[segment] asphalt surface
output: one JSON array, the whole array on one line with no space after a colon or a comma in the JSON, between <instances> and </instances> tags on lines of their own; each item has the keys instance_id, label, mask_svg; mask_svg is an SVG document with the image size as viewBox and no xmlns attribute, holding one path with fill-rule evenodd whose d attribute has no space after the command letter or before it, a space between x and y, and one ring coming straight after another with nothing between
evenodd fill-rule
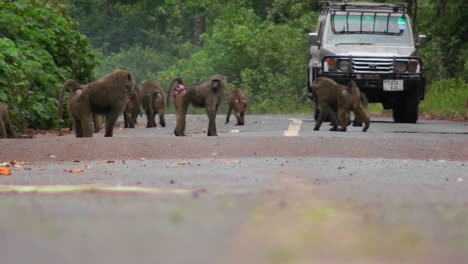
<instances>
[{"instance_id":1,"label":"asphalt surface","mask_svg":"<svg viewBox=\"0 0 468 264\"><path fill-rule=\"evenodd\" d=\"M310 116L275 116L269 115L247 116L246 126L223 125L224 116L218 116L218 137L206 137L207 118L201 114L188 116L187 137L173 137L174 115L167 115L167 128L145 128L143 118L136 129L115 129L113 138L104 138L102 132L86 139L77 139L71 134L61 136L46 134L30 139L0 139L0 163L9 163L14 160L10 176L0 176L0 263L328 263L468 263L468 123L432 120L422 120L417 124L396 124L385 118L373 118L368 133L361 132L360 128L350 127L348 132L328 132L329 126L324 124L319 132L313 130L314 123ZM34 192L21 193L20 185L38 187L87 187L77 190L65 189L52 195L39 188ZM119 192L121 187L141 187L127 192ZM117 188L113 190L98 188L100 186Z\"/></svg>"}]
</instances>

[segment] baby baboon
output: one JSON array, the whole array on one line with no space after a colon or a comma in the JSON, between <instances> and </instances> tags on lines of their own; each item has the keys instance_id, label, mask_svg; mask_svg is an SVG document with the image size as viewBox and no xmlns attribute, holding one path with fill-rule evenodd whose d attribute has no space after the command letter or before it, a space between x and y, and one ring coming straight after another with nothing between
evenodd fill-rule
<instances>
[{"instance_id":1,"label":"baby baboon","mask_svg":"<svg viewBox=\"0 0 468 264\"><path fill-rule=\"evenodd\" d=\"M71 90L68 102L68 110L73 121L75 129L76 137L92 137L93 133L92 114L101 114L106 116L106 126L105 137L112 137L113 133L113 128L119 115L121 115L128 101L129 96L133 93L135 85L135 80L132 73L126 70L120 69L106 75L99 79L86 85L81 85L77 82L73 80L67 80L62 87L59 100L58 116L61 117L62 113L63 99L64 94L67 89Z\"/></svg>"},{"instance_id":2,"label":"baby baboon","mask_svg":"<svg viewBox=\"0 0 468 264\"><path fill-rule=\"evenodd\" d=\"M247 101L242 90L239 88L234 88L231 92L229 98L228 106L228 110L226 118L226 124L229 123L230 115L232 110L234 110L234 114L237 120L237 124L235 125L244 125L245 110L246 110L247 105Z\"/></svg>"},{"instance_id":3,"label":"baby baboon","mask_svg":"<svg viewBox=\"0 0 468 264\"><path fill-rule=\"evenodd\" d=\"M139 113L141 116L140 107L140 95L138 86L136 85L134 91L129 98L123 113L124 119L124 127L127 128L135 128L135 124L137 123L137 117Z\"/></svg>"},{"instance_id":4,"label":"baby baboon","mask_svg":"<svg viewBox=\"0 0 468 264\"><path fill-rule=\"evenodd\" d=\"M217 136L216 125L215 121L217 110L222 102L224 95L224 88L227 83L227 78L222 75L212 75L209 81L192 87L186 87L181 77L176 77L170 82L168 90L167 101L168 107L170 101L171 93L174 82L178 83L173 95L176 114L176 126L173 133L177 136L185 136L186 116L189 104L191 104L196 107L205 107L206 109L209 120L207 135L210 136Z\"/></svg>"},{"instance_id":5,"label":"baby baboon","mask_svg":"<svg viewBox=\"0 0 468 264\"><path fill-rule=\"evenodd\" d=\"M5 137L12 138L16 138L16 134L10 119L8 111L8 107L7 104L0 102L0 138L7 138Z\"/></svg>"},{"instance_id":6,"label":"baby baboon","mask_svg":"<svg viewBox=\"0 0 468 264\"><path fill-rule=\"evenodd\" d=\"M164 118L166 102L165 101L165 95L163 91L158 83L154 81L146 81L142 86L142 91L141 91L143 110L144 108L147 118L147 128L152 127L158 126L155 120L155 115L158 113L159 117L160 126L165 127L165 116Z\"/></svg>"},{"instance_id":7,"label":"baby baboon","mask_svg":"<svg viewBox=\"0 0 468 264\"><path fill-rule=\"evenodd\" d=\"M333 127L329 130L333 131L337 131L337 124L339 124L341 132L346 130L349 120L349 111L354 111L355 115L362 120L365 124L363 131L367 131L369 124L369 118L362 105L360 98L360 90L353 81L350 81L347 86L345 86L338 84L332 79L325 77L321 77L314 81L312 88L313 98L314 96L320 111L314 130L319 130L320 127L326 116L330 117ZM339 123L337 121L337 115L334 110L335 106L337 109Z\"/></svg>"}]
</instances>

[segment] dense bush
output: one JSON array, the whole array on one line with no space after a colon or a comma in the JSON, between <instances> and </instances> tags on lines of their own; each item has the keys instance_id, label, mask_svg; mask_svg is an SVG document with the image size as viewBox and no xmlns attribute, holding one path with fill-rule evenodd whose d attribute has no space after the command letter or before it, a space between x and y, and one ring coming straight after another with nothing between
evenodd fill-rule
<instances>
[{"instance_id":1,"label":"dense bush","mask_svg":"<svg viewBox=\"0 0 468 264\"><path fill-rule=\"evenodd\" d=\"M183 76L187 83L197 83L205 81L212 74L218 73L228 76L229 82L242 88L252 103L251 111L263 112L269 110L277 110L274 112L297 111L299 105L303 105L303 91L306 81L304 71L306 63L307 37L300 29L293 28L287 25L277 25L267 21L263 21L250 9L236 3L226 4L223 14L221 13L212 28L211 34L204 34L204 47L188 59L181 59L173 67L158 73L157 78L163 83L167 82L173 76L178 75Z\"/></svg>"},{"instance_id":2,"label":"dense bush","mask_svg":"<svg viewBox=\"0 0 468 264\"><path fill-rule=\"evenodd\" d=\"M88 44L87 38L75 30L73 21L64 13L64 7L59 5L37 0L22 0L17 1L0 2L0 100L9 104L12 117L16 126L20 130L26 127L39 128L50 128L57 125L56 110L56 99L60 85L66 78L73 78L81 82L92 80L95 57Z\"/></svg>"}]
</instances>

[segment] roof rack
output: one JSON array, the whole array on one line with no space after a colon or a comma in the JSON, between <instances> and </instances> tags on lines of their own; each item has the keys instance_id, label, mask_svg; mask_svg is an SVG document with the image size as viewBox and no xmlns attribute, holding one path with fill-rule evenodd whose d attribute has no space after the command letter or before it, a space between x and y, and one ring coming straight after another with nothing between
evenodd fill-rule
<instances>
[{"instance_id":1,"label":"roof rack","mask_svg":"<svg viewBox=\"0 0 468 264\"><path fill-rule=\"evenodd\" d=\"M366 10L373 11L386 12L399 13L407 13L407 7L406 3L394 4L382 3L378 3L356 2L348 3L344 1L323 1L319 4L321 4L321 8L320 12L321 14L329 12L330 10L339 11L368 11Z\"/></svg>"}]
</instances>

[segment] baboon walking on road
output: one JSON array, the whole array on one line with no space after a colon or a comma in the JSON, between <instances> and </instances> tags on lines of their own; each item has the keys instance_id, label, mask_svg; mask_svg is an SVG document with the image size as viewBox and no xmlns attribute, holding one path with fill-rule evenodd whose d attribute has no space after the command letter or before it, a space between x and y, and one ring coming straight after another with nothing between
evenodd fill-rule
<instances>
[{"instance_id":1,"label":"baboon walking on road","mask_svg":"<svg viewBox=\"0 0 468 264\"><path fill-rule=\"evenodd\" d=\"M67 80L62 87L59 100L58 115L61 119L62 114L63 100L65 90L71 90L68 102L68 110L73 121L76 135L76 137L92 137L93 133L93 129L92 114L101 114L106 116L106 126L105 137L112 137L113 133L113 128L118 118L122 113L127 103L130 96L134 91L135 85L135 80L133 74L126 70L120 69L106 75L99 79L86 85L81 85L77 82L73 80Z\"/></svg>"},{"instance_id":2,"label":"baboon walking on road","mask_svg":"<svg viewBox=\"0 0 468 264\"><path fill-rule=\"evenodd\" d=\"M244 125L245 113L247 105L247 101L244 95L244 94L240 88L234 88L231 92L229 97L229 101L228 110L226 118L226 124L229 123L230 116L232 109L234 112L234 114L237 120L237 124L235 125Z\"/></svg>"},{"instance_id":3,"label":"baboon walking on road","mask_svg":"<svg viewBox=\"0 0 468 264\"><path fill-rule=\"evenodd\" d=\"M227 83L227 78L222 75L213 75L207 82L191 87L186 87L181 77L176 77L170 82L168 90L167 101L167 105L169 106L172 89L175 82L177 83L173 96L177 120L176 121L176 126L173 133L177 136L185 136L186 116L189 104L191 104L196 107L202 107L206 108L207 113L209 120L207 135L210 136L217 136L216 125L215 120L217 111L224 97L224 88Z\"/></svg>"},{"instance_id":4,"label":"baboon walking on road","mask_svg":"<svg viewBox=\"0 0 468 264\"><path fill-rule=\"evenodd\" d=\"M312 88L312 97L315 101L320 111L314 130L319 130L320 127L326 116L327 116L331 119L333 126L330 130L334 131L338 130L337 125L339 123L341 132L346 130L349 120L349 112L353 110L357 117L365 123L363 130L365 133L369 126L369 117L363 107L360 97L360 90L353 81L350 81L347 86L345 86L338 84L332 79L325 77L321 77L314 81ZM338 117L338 119L334 109L336 106Z\"/></svg>"},{"instance_id":5,"label":"baboon walking on road","mask_svg":"<svg viewBox=\"0 0 468 264\"><path fill-rule=\"evenodd\" d=\"M152 127L158 126L155 120L155 115L158 114L159 116L159 122L162 127L165 127L165 117L164 117L166 105L165 100L165 95L163 91L158 83L154 81L146 81L142 86L142 91L141 91L143 110L144 108L147 118L147 128Z\"/></svg>"},{"instance_id":6,"label":"baboon walking on road","mask_svg":"<svg viewBox=\"0 0 468 264\"><path fill-rule=\"evenodd\" d=\"M8 107L7 104L0 102L0 138L16 138L16 134L10 119L8 111Z\"/></svg>"}]
</instances>

